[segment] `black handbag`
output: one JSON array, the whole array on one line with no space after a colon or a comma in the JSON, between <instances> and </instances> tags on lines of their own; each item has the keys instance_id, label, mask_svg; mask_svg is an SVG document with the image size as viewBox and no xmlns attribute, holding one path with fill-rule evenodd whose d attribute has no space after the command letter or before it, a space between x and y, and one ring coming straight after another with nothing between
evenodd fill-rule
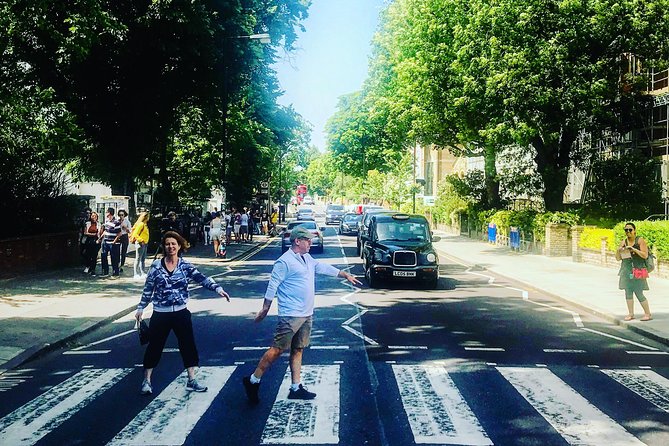
<instances>
[{"instance_id":1,"label":"black handbag","mask_svg":"<svg viewBox=\"0 0 669 446\"><path fill-rule=\"evenodd\" d=\"M147 324L145 320L141 320L138 325L137 329L138 331L140 344L143 345L147 344L149 342L150 334L150 328L148 324Z\"/></svg>"}]
</instances>

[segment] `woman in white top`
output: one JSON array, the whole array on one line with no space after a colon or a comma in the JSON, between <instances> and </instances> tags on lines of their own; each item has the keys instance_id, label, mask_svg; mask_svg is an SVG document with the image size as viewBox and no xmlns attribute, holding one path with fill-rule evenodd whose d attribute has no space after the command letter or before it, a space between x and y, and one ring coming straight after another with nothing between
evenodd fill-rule
<instances>
[{"instance_id":1,"label":"woman in white top","mask_svg":"<svg viewBox=\"0 0 669 446\"><path fill-rule=\"evenodd\" d=\"M220 212L213 213L213 217L210 223L210 227L209 236L214 248L215 256L219 258L219 250L220 246L223 241L221 226L222 221L220 217Z\"/></svg>"}]
</instances>

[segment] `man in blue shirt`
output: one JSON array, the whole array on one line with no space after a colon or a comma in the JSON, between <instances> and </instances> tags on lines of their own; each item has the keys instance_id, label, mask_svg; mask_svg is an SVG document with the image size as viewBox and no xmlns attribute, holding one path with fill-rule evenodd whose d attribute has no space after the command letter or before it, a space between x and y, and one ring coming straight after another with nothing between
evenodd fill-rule
<instances>
[{"instance_id":1,"label":"man in blue shirt","mask_svg":"<svg viewBox=\"0 0 669 446\"><path fill-rule=\"evenodd\" d=\"M311 332L315 297L315 273L344 278L354 285L361 285L360 281L350 274L327 264L317 261L308 254L314 234L302 227L296 227L291 232L290 238L292 246L275 262L265 296L262 309L257 313L255 321L260 323L266 316L276 294L278 302L278 322L272 346L265 352L253 374L242 379L248 399L253 403L259 402L258 395L261 377L274 361L279 358L284 350L290 348L291 385L288 399L314 399L316 394L307 390L301 383L301 369L303 349L308 346Z\"/></svg>"}]
</instances>

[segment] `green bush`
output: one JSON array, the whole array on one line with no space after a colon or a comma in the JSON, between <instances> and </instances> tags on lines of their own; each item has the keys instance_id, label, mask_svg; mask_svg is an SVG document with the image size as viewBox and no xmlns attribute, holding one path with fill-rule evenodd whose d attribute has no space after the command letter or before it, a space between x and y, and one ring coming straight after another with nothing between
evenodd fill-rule
<instances>
[{"instance_id":1,"label":"green bush","mask_svg":"<svg viewBox=\"0 0 669 446\"><path fill-rule=\"evenodd\" d=\"M455 224L458 221L461 214L466 212L468 205L468 201L457 194L452 184L447 181L443 181L439 187L437 196L435 200L435 204L431 210L433 218L436 222L451 225Z\"/></svg>"},{"instance_id":2,"label":"green bush","mask_svg":"<svg viewBox=\"0 0 669 446\"><path fill-rule=\"evenodd\" d=\"M617 241L613 229L600 228L596 227L585 227L581 235L578 247L599 250L601 247L601 241L602 237L607 237L607 248L611 251L615 251L617 245Z\"/></svg>"},{"instance_id":3,"label":"green bush","mask_svg":"<svg viewBox=\"0 0 669 446\"><path fill-rule=\"evenodd\" d=\"M534 219L533 226L533 232L536 241L543 241L545 238L545 228L548 223L563 223L572 226L576 225L580 223L580 219L579 215L573 212L546 212L544 213L538 213Z\"/></svg>"},{"instance_id":4,"label":"green bush","mask_svg":"<svg viewBox=\"0 0 669 446\"><path fill-rule=\"evenodd\" d=\"M663 259L669 259L669 221L633 221L636 227L637 236L643 237L651 247L656 247L658 258ZM621 222L615 226L613 231L615 235L616 245L620 243L625 238L624 229L626 222Z\"/></svg>"}]
</instances>

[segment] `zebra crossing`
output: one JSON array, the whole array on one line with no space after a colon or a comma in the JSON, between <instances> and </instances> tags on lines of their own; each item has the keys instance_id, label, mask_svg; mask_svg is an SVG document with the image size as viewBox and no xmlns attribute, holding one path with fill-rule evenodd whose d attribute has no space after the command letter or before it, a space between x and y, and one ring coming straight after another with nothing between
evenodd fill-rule
<instances>
[{"instance_id":1,"label":"zebra crossing","mask_svg":"<svg viewBox=\"0 0 669 446\"><path fill-rule=\"evenodd\" d=\"M392 378L379 383L379 390L398 393L406 423L416 444L495 445L494 436L489 433L473 408L472 401L467 401L452 374L463 373L463 368L434 364L393 364L377 363L376 367L387 367ZM484 366L487 373L494 373L511 386L568 445L641 445L645 444L613 418L606 410L589 401L588 396L573 388L548 367L500 366L494 364ZM302 371L303 383L318 392L318 398L309 401L287 400L291 371L286 371L264 425L260 444L336 444L340 443L341 401L349 386L341 384L344 363L318 365L304 365ZM186 375L182 373L162 391L147 401L146 406L112 438L104 441L109 445L164 445L183 444L226 386L240 386L238 380L230 378L237 372L238 365L226 366L206 366L199 368L198 380L210 389L205 393L192 393L185 390ZM34 444L41 441L97 398L114 392L114 387L136 369L130 368L85 368L70 376L27 403L0 419L0 437L2 444L21 446ZM614 388L614 392L628 391L646 400L666 417L669 412L669 379L650 369L602 369L595 371ZM263 397L270 398L274 393L266 388ZM465 373L479 373L475 370L468 369Z\"/></svg>"}]
</instances>

